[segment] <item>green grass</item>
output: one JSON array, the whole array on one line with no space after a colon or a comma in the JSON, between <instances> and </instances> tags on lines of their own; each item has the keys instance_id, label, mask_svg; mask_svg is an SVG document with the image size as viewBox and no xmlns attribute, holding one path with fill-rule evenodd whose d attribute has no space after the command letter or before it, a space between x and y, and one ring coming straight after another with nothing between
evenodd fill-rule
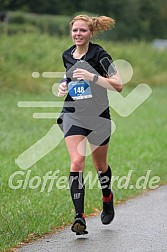
<instances>
[{"instance_id":1,"label":"green grass","mask_svg":"<svg viewBox=\"0 0 167 252\"><path fill-rule=\"evenodd\" d=\"M55 227L65 226L73 221L74 213L69 190L67 189L58 190L55 184L50 192L48 192L49 182L46 186L44 192L40 192L41 186L33 190L29 188L28 184L24 190L22 185L20 189L11 189L8 184L9 178L14 172L21 170L15 163L17 156L47 133L50 128L54 124L54 120L36 120L32 118L32 112L47 111L43 108L38 109L30 108L17 108L17 102L21 100L54 100L59 99L50 94L41 94L19 93L5 92L0 94L0 104L1 137L0 154L1 163L0 176L1 204L0 209L0 250L7 249L13 246L17 246L19 242L24 241L30 234L41 235L50 231ZM111 139L109 150L108 159L113 171L113 176L127 176L128 172L132 169L132 174L129 185L134 185L134 189L119 189L116 180L113 185L116 202L123 201L144 191L135 189L135 183L140 176L146 175L147 171L151 170L149 180L154 176L160 176L159 184L167 183L166 163L167 163L166 149L167 145L166 134L167 126L166 113L166 99L167 87L154 87L153 92L150 98L128 117L121 117L111 110L112 116L117 126L117 128ZM68 176L70 161L63 140L60 145L34 165L28 169L31 171L29 181L35 176L39 176L42 179L48 171L53 171L60 170L58 176ZM86 196L85 207L87 215L95 211L93 209L101 209L101 192L96 183L92 190L88 188L88 181L86 184ZM90 155L86 162L85 177L89 171L93 171L93 180L96 174L92 164ZM25 180L27 171L22 170L25 174L15 177L15 186L18 180ZM46 110L52 112L56 109L49 108ZM126 88L124 93L128 93L130 90ZM149 189L148 184L145 190Z\"/></svg>"},{"instance_id":2,"label":"green grass","mask_svg":"<svg viewBox=\"0 0 167 252\"><path fill-rule=\"evenodd\" d=\"M48 87L51 88L51 84L59 80L51 79L45 79L41 77L36 79L32 78L32 72L39 72L39 73L51 71L58 72L64 71L64 67L62 63L62 52L70 46L72 45L70 38L65 38L51 37L43 34L34 33L30 34L19 34L11 36L1 36L0 51L1 51L0 58L0 89L6 91L10 89L14 92L18 91L37 92L48 92ZM135 86L139 83L143 82L148 83L151 85L166 85L167 74L166 70L167 58L167 50L159 50L152 48L151 44L143 42L125 43L106 41L102 41L100 37L92 42L101 44L112 56L113 60L122 59L126 60L132 65L134 73L132 78L129 84Z\"/></svg>"},{"instance_id":3,"label":"green grass","mask_svg":"<svg viewBox=\"0 0 167 252\"><path fill-rule=\"evenodd\" d=\"M0 250L8 250L28 238L41 235L50 231L57 227L65 226L73 221L74 213L69 190L67 189L58 190L55 184L49 193L49 180L43 193L41 190L41 184L46 173L60 170L58 177L68 176L70 163L67 151L63 140L56 148L31 167L29 169L30 175L27 186L25 182L27 171L21 170L15 163L15 159L24 151L46 134L55 122L55 120L37 120L32 117L33 112L51 112L60 111L60 109L50 108L17 108L17 102L22 100L35 101L55 101L59 99L51 93L52 84L60 80L39 78L35 79L31 77L32 72L64 71L61 56L62 52L71 45L70 39L52 37L35 34L19 34L9 37L1 35L0 52L0 128L0 158L1 162L0 179L1 202L0 207ZM151 97L128 117L121 117L111 109L112 117L117 126L116 130L111 139L109 149L108 160L112 168L114 177L127 176L130 170L132 173L129 184L135 188L119 189L116 179L113 185L116 203L143 192L142 188L136 190L135 185L139 177L145 176L150 169L149 181L154 176L160 176L159 185L167 182L166 165L167 161L166 152L167 145L166 134L167 127L166 112L166 97L167 91L166 82L167 78L166 65L167 51L160 51L152 48L150 44L144 43L114 43L101 41L99 37L95 42L99 43L112 55L114 60L119 59L125 59L132 65L134 72L133 77L129 84L126 84L123 92L124 96L140 83L144 82L150 85L153 91ZM90 191L88 182L86 182L86 193L85 208L87 216L96 209L101 209L101 192L97 184ZM14 180L14 184L23 183L19 189L12 190L9 185L9 179L12 173L22 171L24 175L17 175ZM97 175L93 167L91 158L89 155L86 160L85 176L92 170L94 180ZM42 181L37 189L29 188L35 175ZM122 187L126 181L122 180ZM149 189L148 184L144 190Z\"/></svg>"}]
</instances>

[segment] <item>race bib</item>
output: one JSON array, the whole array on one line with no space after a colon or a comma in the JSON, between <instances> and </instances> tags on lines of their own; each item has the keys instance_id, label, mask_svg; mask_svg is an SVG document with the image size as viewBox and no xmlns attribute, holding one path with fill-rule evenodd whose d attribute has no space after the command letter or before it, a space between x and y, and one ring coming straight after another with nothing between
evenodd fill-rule
<instances>
[{"instance_id":1,"label":"race bib","mask_svg":"<svg viewBox=\"0 0 167 252\"><path fill-rule=\"evenodd\" d=\"M84 80L79 80L81 81L72 81L68 83L68 91L70 96L75 100L91 98L92 96L92 94L89 82Z\"/></svg>"}]
</instances>

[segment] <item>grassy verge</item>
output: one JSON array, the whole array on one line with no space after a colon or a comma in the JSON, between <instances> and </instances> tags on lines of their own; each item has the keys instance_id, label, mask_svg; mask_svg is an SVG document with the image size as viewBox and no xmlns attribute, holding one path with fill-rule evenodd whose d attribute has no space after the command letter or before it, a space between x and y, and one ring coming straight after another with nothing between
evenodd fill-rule
<instances>
[{"instance_id":1,"label":"grassy verge","mask_svg":"<svg viewBox=\"0 0 167 252\"><path fill-rule=\"evenodd\" d=\"M0 125L1 129L0 140L0 158L1 162L0 179L1 202L0 207L0 250L7 250L28 238L41 235L50 231L55 227L65 226L73 220L74 214L67 181L69 170L69 158L63 141L51 152L27 170L21 170L15 163L15 158L46 134L53 125L56 120L36 120L31 116L34 112L58 112L58 109L48 108L47 111L43 108L17 108L17 102L21 100L38 101L50 101L58 99L51 92L52 84L60 80L42 78L41 72L64 72L61 56L62 52L72 44L69 38L57 38L33 33L31 34L19 34L11 36L1 36L0 53ZM157 175L160 179L158 184L167 183L166 165L167 161L165 151L167 144L165 132L167 127L166 116L166 81L167 77L166 70L166 63L167 51L159 51L144 43L135 43L125 44L100 41L98 37L95 42L99 43L116 59L123 59L128 61L133 67L134 74L129 84L125 85L124 94L128 93L136 85L143 82L150 84L153 90L151 97L128 117L121 117L111 109L112 117L117 126L116 131L113 135L110 142L108 160L113 170L113 187L116 203L136 195L150 188L150 180ZM101 192L96 181L96 175L89 155L86 161L85 178L90 170L92 174L92 179L96 182L91 190L92 181L86 180L86 194L85 207L87 215L101 208ZM49 171L51 176L56 171L58 176L52 188L49 180L43 188L44 178ZM32 78L32 72L40 72L40 78ZM15 188L11 188L11 177L15 172L15 176L12 182ZM143 180L137 180L142 176L146 176L145 185ZM123 176L129 176L128 186ZM64 190L57 187L65 185ZM157 185L156 177L153 184Z\"/></svg>"},{"instance_id":2,"label":"grassy verge","mask_svg":"<svg viewBox=\"0 0 167 252\"><path fill-rule=\"evenodd\" d=\"M1 202L0 211L0 250L7 249L13 246L17 246L19 242L23 241L33 234L38 236L50 231L55 227L64 226L72 221L74 216L74 212L69 191L67 188L68 182L61 183L67 187L63 189L58 189L57 178L53 187L49 189L50 183L48 182L43 192L41 192L43 178L47 172L59 171L58 177L64 176L68 178L69 168L69 159L63 140L59 146L31 167L29 169L29 177L27 177L28 170L22 170L15 164L15 160L20 153L44 136L55 122L54 120L36 120L32 118L32 112L46 112L46 109L42 108L36 110L32 108L18 108L16 105L19 100L53 100L57 99L51 94L32 94L24 92L20 93L5 92L0 94L0 110L1 132L0 158L1 162L0 177ZM166 95L167 89L164 85L163 87L153 87L153 93L149 99L128 117L121 117L111 110L112 117L117 126L116 130L112 137L109 148L108 160L112 167L114 177L118 177L127 176L131 170L131 176L127 189L124 188L125 180L115 180L113 187L116 202L122 201L134 196L149 188L149 182L152 177L156 176L160 177L159 185L167 182L167 178L166 167L167 159L165 151L167 146L166 133L167 126L166 115ZM101 209L101 192L96 182L92 189L89 189L89 184L87 180L86 187L86 196L85 207L87 215L91 213L96 209ZM88 155L86 163L85 176L92 170L93 179L97 176L92 165L91 157ZM137 190L136 183L139 177L149 175L146 188L142 188L143 179L140 184L141 188ZM19 188L12 189L9 185L9 179L13 173L18 171L23 173L16 176L12 183ZM37 188L31 189L37 183L37 179L33 181L34 176L41 178L41 182ZM55 112L55 109L47 109L47 112ZM125 87L125 93L130 92ZM129 186L133 184L133 188Z\"/></svg>"},{"instance_id":3,"label":"grassy verge","mask_svg":"<svg viewBox=\"0 0 167 252\"><path fill-rule=\"evenodd\" d=\"M13 92L19 91L48 93L48 87L51 87L51 84L60 80L56 79L52 79L42 78L42 72L63 72L64 68L62 62L62 52L73 44L69 38L50 37L47 35L40 35L36 32L31 34L19 34L8 37L9 36L1 36L0 51L1 51L0 58L0 89L4 91L9 89ZM133 66L133 76L129 83L134 86L142 82L148 83L151 85L165 85L167 77L166 66L167 51L159 50L152 48L151 44L143 42L123 43L108 41L103 41L99 38L98 38L92 42L101 44L112 56L113 60L122 59L127 61ZM40 72L40 78L32 78L32 72Z\"/></svg>"}]
</instances>

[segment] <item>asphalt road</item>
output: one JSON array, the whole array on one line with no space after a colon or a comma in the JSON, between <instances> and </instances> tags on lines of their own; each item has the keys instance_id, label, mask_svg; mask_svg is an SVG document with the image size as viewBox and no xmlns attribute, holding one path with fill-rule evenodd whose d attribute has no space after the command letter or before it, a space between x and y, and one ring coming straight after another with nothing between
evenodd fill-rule
<instances>
[{"instance_id":1,"label":"asphalt road","mask_svg":"<svg viewBox=\"0 0 167 252\"><path fill-rule=\"evenodd\" d=\"M162 186L157 189L130 200L123 204L116 207L116 215L112 224L106 226L102 225L99 217L87 217L87 229L90 234L78 237L78 236L71 232L70 227L65 228L65 230L58 232L38 241L18 249L17 252L75 252L81 251L85 252L89 251L100 252L106 252L167 252L167 186Z\"/></svg>"}]
</instances>

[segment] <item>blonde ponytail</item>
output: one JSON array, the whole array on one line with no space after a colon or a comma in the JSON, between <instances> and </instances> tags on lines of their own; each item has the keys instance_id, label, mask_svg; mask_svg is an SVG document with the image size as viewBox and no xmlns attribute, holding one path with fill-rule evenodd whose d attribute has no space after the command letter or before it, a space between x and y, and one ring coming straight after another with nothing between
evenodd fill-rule
<instances>
[{"instance_id":1,"label":"blonde ponytail","mask_svg":"<svg viewBox=\"0 0 167 252\"><path fill-rule=\"evenodd\" d=\"M109 30L113 28L115 23L115 19L114 21L112 18L105 16L100 16L98 17L92 17L93 29L94 32L101 32L99 31Z\"/></svg>"},{"instance_id":2,"label":"blonde ponytail","mask_svg":"<svg viewBox=\"0 0 167 252\"><path fill-rule=\"evenodd\" d=\"M71 24L72 27L74 23L74 22L78 20L82 20L86 22L89 28L92 32L99 32L112 29L114 27L115 21L115 20L109 17L105 16L94 17L90 17L86 15L79 15L75 17L74 17L70 24Z\"/></svg>"}]
</instances>

